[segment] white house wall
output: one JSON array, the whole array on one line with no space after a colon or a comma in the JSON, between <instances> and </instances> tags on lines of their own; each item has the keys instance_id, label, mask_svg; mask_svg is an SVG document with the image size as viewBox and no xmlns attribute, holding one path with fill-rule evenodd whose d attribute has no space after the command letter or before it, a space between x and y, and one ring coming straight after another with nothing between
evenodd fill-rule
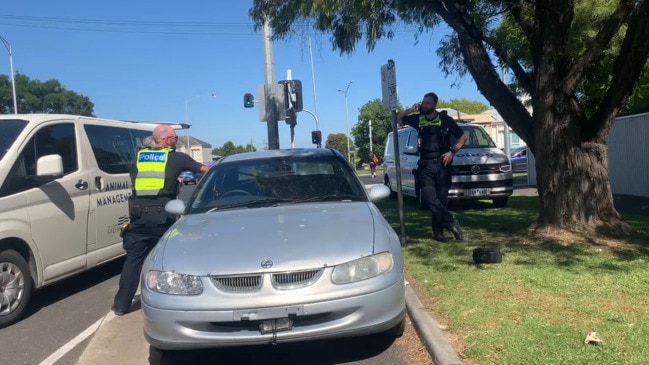
<instances>
[{"instance_id":1,"label":"white house wall","mask_svg":"<svg viewBox=\"0 0 649 365\"><path fill-rule=\"evenodd\" d=\"M610 132L608 140L609 177L613 193L649 197L649 113L617 118Z\"/></svg>"},{"instance_id":2,"label":"white house wall","mask_svg":"<svg viewBox=\"0 0 649 365\"><path fill-rule=\"evenodd\" d=\"M612 192L617 194L649 197L649 113L617 118L608 136L608 148L609 176ZM536 182L535 160L533 154L528 152L528 184L535 186Z\"/></svg>"}]
</instances>

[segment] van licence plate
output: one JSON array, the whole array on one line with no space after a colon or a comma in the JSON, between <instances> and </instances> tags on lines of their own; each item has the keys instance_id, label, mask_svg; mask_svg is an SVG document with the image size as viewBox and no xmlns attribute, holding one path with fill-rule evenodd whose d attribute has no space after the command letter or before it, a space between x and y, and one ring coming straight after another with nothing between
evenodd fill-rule
<instances>
[{"instance_id":1,"label":"van licence plate","mask_svg":"<svg viewBox=\"0 0 649 365\"><path fill-rule=\"evenodd\" d=\"M468 189L468 196L484 196L489 194L489 189L486 189L482 188L480 189Z\"/></svg>"}]
</instances>

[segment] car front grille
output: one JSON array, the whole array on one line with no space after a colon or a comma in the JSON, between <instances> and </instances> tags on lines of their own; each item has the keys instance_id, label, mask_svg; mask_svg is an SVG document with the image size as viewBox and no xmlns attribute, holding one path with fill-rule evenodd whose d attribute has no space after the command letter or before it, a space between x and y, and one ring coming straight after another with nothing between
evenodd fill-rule
<instances>
[{"instance_id":1,"label":"car front grille","mask_svg":"<svg viewBox=\"0 0 649 365\"><path fill-rule=\"evenodd\" d=\"M274 288L282 290L304 287L311 285L317 281L323 273L323 269L314 269L310 270L295 271L276 273L270 273L271 277L271 281ZM212 276L210 278L214 285L221 290L229 292L250 292L259 290L262 286L263 282L263 274L251 274L247 275L242 275Z\"/></svg>"},{"instance_id":2,"label":"car front grille","mask_svg":"<svg viewBox=\"0 0 649 365\"><path fill-rule=\"evenodd\" d=\"M255 291L261 288L262 282L262 275L238 275L234 276L215 276L211 277L212 282L220 289L225 291L232 292L248 292Z\"/></svg>"},{"instance_id":3,"label":"car front grille","mask_svg":"<svg viewBox=\"0 0 649 365\"><path fill-rule=\"evenodd\" d=\"M305 287L310 285L317 281L323 271L322 269L317 269L315 270L298 271L292 272L276 273L272 274L272 282L274 287L278 289L293 289L301 287Z\"/></svg>"}]
</instances>

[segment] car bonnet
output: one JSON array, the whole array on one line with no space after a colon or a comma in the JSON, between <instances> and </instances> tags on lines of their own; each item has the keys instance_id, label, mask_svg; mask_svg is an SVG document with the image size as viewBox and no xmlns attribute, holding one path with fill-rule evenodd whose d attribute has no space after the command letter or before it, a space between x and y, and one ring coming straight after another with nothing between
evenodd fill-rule
<instances>
[{"instance_id":1,"label":"car bonnet","mask_svg":"<svg viewBox=\"0 0 649 365\"><path fill-rule=\"evenodd\" d=\"M503 152L497 148L462 148L454 157L453 165L458 165L490 164L503 163L507 162L508 160Z\"/></svg>"},{"instance_id":2,"label":"car bonnet","mask_svg":"<svg viewBox=\"0 0 649 365\"><path fill-rule=\"evenodd\" d=\"M197 275L222 275L263 271L296 270L335 265L369 255L373 252L374 228L375 221L380 222L365 202L336 202L317 204L299 204L275 207L240 209L184 216L162 239L163 253L157 259L162 269ZM262 262L267 267L270 260L271 266L262 269Z\"/></svg>"}]
</instances>

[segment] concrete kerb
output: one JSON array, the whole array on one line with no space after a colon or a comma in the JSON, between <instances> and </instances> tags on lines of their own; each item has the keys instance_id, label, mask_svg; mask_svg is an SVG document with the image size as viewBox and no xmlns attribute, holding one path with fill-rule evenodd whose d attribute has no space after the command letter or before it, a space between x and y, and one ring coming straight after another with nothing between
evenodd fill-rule
<instances>
[{"instance_id":1,"label":"concrete kerb","mask_svg":"<svg viewBox=\"0 0 649 365\"><path fill-rule=\"evenodd\" d=\"M405 297L407 310L418 336L426 347L433 361L437 365L461 365L462 361L457 353L453 348L444 333L439 327L438 323L423 309L423 305L410 285L406 285Z\"/></svg>"}]
</instances>

